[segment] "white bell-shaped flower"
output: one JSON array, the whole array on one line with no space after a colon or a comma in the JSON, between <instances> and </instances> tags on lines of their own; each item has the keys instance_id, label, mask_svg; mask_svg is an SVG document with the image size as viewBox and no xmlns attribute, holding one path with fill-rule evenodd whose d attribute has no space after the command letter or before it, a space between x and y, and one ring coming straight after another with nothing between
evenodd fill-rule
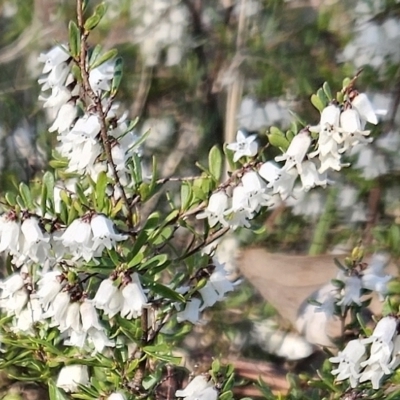
<instances>
[{"instance_id":1,"label":"white bell-shaped flower","mask_svg":"<svg viewBox=\"0 0 400 400\"><path fill-rule=\"evenodd\" d=\"M79 391L78 385L89 385L89 378L88 367L85 365L81 365L75 364L73 365L67 365L63 367L60 371L57 379L56 386L68 392L75 393Z\"/></svg>"},{"instance_id":2,"label":"white bell-shaped flower","mask_svg":"<svg viewBox=\"0 0 400 400\"><path fill-rule=\"evenodd\" d=\"M29 295L27 290L24 287L19 290L15 291L12 296L9 296L8 298L0 300L0 307L4 309L8 315L15 315L18 317L26 305L29 299Z\"/></svg>"},{"instance_id":3,"label":"white bell-shaped flower","mask_svg":"<svg viewBox=\"0 0 400 400\"><path fill-rule=\"evenodd\" d=\"M243 131L239 130L236 137L236 142L227 145L227 148L234 151L233 161L236 162L241 158L247 156L251 157L256 155L258 150L258 145L255 141L257 135L251 135L246 137Z\"/></svg>"},{"instance_id":4,"label":"white bell-shaped flower","mask_svg":"<svg viewBox=\"0 0 400 400\"><path fill-rule=\"evenodd\" d=\"M311 139L310 135L308 131L304 131L298 133L292 140L288 148L285 153L280 156L275 157L275 161L286 161L285 165L282 169L287 171L296 166L297 170L301 175L302 169L302 162L306 154L311 143Z\"/></svg>"},{"instance_id":5,"label":"white bell-shaped flower","mask_svg":"<svg viewBox=\"0 0 400 400\"><path fill-rule=\"evenodd\" d=\"M86 333L89 329L94 328L98 330L104 329L103 328L99 321L98 314L95 308L93 300L84 299L80 306L80 313L82 324L82 328Z\"/></svg>"},{"instance_id":6,"label":"white bell-shaped flower","mask_svg":"<svg viewBox=\"0 0 400 400\"><path fill-rule=\"evenodd\" d=\"M385 374L389 375L392 371L388 368L386 367L382 368L382 366L378 363L374 363L370 365L367 365L366 367L360 376L360 380L359 378L360 383L367 381L371 381L373 389L375 390L379 389L380 385L380 382L382 378Z\"/></svg>"},{"instance_id":7,"label":"white bell-shaped flower","mask_svg":"<svg viewBox=\"0 0 400 400\"><path fill-rule=\"evenodd\" d=\"M65 317L65 320L62 325L60 324L59 328L60 332L63 332L68 329L71 329L77 332L81 332L82 330L82 325L80 315L80 303L78 302L73 302L68 305L68 306Z\"/></svg>"},{"instance_id":8,"label":"white bell-shaped flower","mask_svg":"<svg viewBox=\"0 0 400 400\"><path fill-rule=\"evenodd\" d=\"M259 172L260 176L268 182L269 182L268 187L273 189L273 194L279 194L283 200L287 199L292 194L293 190L294 184L298 176L298 172L297 169L284 170L280 168L273 162L270 161L265 163L260 167Z\"/></svg>"},{"instance_id":9,"label":"white bell-shaped flower","mask_svg":"<svg viewBox=\"0 0 400 400\"><path fill-rule=\"evenodd\" d=\"M365 93L360 93L356 95L352 101L352 106L356 109L359 114L361 118L370 123L376 125L378 124L378 119L376 114L370 101Z\"/></svg>"},{"instance_id":10,"label":"white bell-shaped flower","mask_svg":"<svg viewBox=\"0 0 400 400\"><path fill-rule=\"evenodd\" d=\"M45 64L43 68L43 73L47 73L51 71L55 67L60 64L67 61L70 57L68 50L63 45L59 45L54 47L46 53L41 53L38 58L39 62L41 62Z\"/></svg>"},{"instance_id":11,"label":"white bell-shaped flower","mask_svg":"<svg viewBox=\"0 0 400 400\"><path fill-rule=\"evenodd\" d=\"M177 314L177 321L179 322L188 321L194 324L199 323L200 313L201 300L197 298L192 298L191 300L187 301L185 308L185 309Z\"/></svg>"},{"instance_id":12,"label":"white bell-shaped flower","mask_svg":"<svg viewBox=\"0 0 400 400\"><path fill-rule=\"evenodd\" d=\"M345 277L344 281L345 285L344 290L343 288L342 299L336 304L344 307L348 306L353 303L361 305L361 293L362 283L360 277L356 276L348 276L350 277Z\"/></svg>"},{"instance_id":13,"label":"white bell-shaped flower","mask_svg":"<svg viewBox=\"0 0 400 400\"><path fill-rule=\"evenodd\" d=\"M232 202L232 207L224 212L225 215L230 215L230 219L228 221L230 227L235 230L239 227L250 227L249 219L253 219L254 215L249 203L249 195L243 186L238 186L233 189Z\"/></svg>"},{"instance_id":14,"label":"white bell-shaped flower","mask_svg":"<svg viewBox=\"0 0 400 400\"><path fill-rule=\"evenodd\" d=\"M115 63L111 61L104 63L97 67L91 70L89 74L89 82L92 89L97 93L103 91L109 91L111 88L111 81L114 77Z\"/></svg>"},{"instance_id":15,"label":"white bell-shaped flower","mask_svg":"<svg viewBox=\"0 0 400 400\"><path fill-rule=\"evenodd\" d=\"M103 352L104 348L107 347L113 347L115 346L115 342L107 337L107 336L104 331L105 330L100 330L93 328L92 328L88 330L87 334L88 339L93 345L95 349L95 352L99 352L99 353Z\"/></svg>"},{"instance_id":16,"label":"white bell-shaped flower","mask_svg":"<svg viewBox=\"0 0 400 400\"><path fill-rule=\"evenodd\" d=\"M91 218L90 225L93 235L93 250L97 252L102 252L104 248L110 249L116 245L116 242L126 240L129 236L116 233L113 222L102 214L97 214Z\"/></svg>"},{"instance_id":17,"label":"white bell-shaped flower","mask_svg":"<svg viewBox=\"0 0 400 400\"><path fill-rule=\"evenodd\" d=\"M390 344L397 330L398 322L397 318L390 316L388 316L381 319L377 324L372 334L369 338L363 339L363 343L373 343L372 347L373 346L379 349L381 343ZM375 350L371 348L371 354ZM373 345L376 341L376 346Z\"/></svg>"},{"instance_id":18,"label":"white bell-shaped flower","mask_svg":"<svg viewBox=\"0 0 400 400\"><path fill-rule=\"evenodd\" d=\"M21 228L20 223L15 220L15 216L5 214L7 215L2 215L0 222L0 237L1 235L0 244L0 252L6 251L17 252L19 248L19 239L21 232Z\"/></svg>"},{"instance_id":19,"label":"white bell-shaped flower","mask_svg":"<svg viewBox=\"0 0 400 400\"><path fill-rule=\"evenodd\" d=\"M326 187L327 183L326 175L325 177L318 173L316 165L311 161L306 160L302 164L302 174L301 172L300 177L302 184L302 189L307 192L312 188L316 186L321 186Z\"/></svg>"},{"instance_id":20,"label":"white bell-shaped flower","mask_svg":"<svg viewBox=\"0 0 400 400\"><path fill-rule=\"evenodd\" d=\"M251 210L256 212L260 211L262 206L269 206L270 196L266 194L267 189L267 185L265 183L260 177L258 173L254 171L249 171L244 174L241 179L242 184L244 189L248 196L248 202Z\"/></svg>"},{"instance_id":21,"label":"white bell-shaped flower","mask_svg":"<svg viewBox=\"0 0 400 400\"><path fill-rule=\"evenodd\" d=\"M338 367L330 372L334 375L337 375L335 380L341 381L345 379L350 379L350 383L352 388L356 388L360 375L361 363L364 358L366 350L365 345L359 339L355 339L348 342L346 346L343 351L339 351L338 356L329 358L330 363L339 363Z\"/></svg>"},{"instance_id":22,"label":"white bell-shaped flower","mask_svg":"<svg viewBox=\"0 0 400 400\"><path fill-rule=\"evenodd\" d=\"M60 133L60 134L64 132L69 130L77 115L78 110L75 104L69 102L62 105L59 110L56 118L54 122L50 128L49 127L49 132L53 132L56 131Z\"/></svg>"},{"instance_id":23,"label":"white bell-shaped flower","mask_svg":"<svg viewBox=\"0 0 400 400\"><path fill-rule=\"evenodd\" d=\"M111 279L104 279L101 283L95 296L93 300L95 307L103 310L105 314L111 318L121 311L124 303L124 299L121 292Z\"/></svg>"},{"instance_id":24,"label":"white bell-shaped flower","mask_svg":"<svg viewBox=\"0 0 400 400\"><path fill-rule=\"evenodd\" d=\"M147 298L144 292L139 279L139 276L136 272L130 275L131 282L126 285L122 290L122 295L124 299L123 305L121 311L121 316L127 319L137 318L142 315L142 309L147 306Z\"/></svg>"},{"instance_id":25,"label":"white bell-shaped flower","mask_svg":"<svg viewBox=\"0 0 400 400\"><path fill-rule=\"evenodd\" d=\"M339 120L341 111L339 107L337 105L331 104L330 104L322 110L320 120L320 125L321 129L325 129L328 126L334 127L338 127L339 125Z\"/></svg>"},{"instance_id":26,"label":"white bell-shaped flower","mask_svg":"<svg viewBox=\"0 0 400 400\"><path fill-rule=\"evenodd\" d=\"M212 307L218 300L219 302L219 295L216 290L214 286L208 281L205 285L205 286L199 289L199 293L201 294L202 298L203 304L200 309L200 311L202 311L206 308L208 307Z\"/></svg>"},{"instance_id":27,"label":"white bell-shaped flower","mask_svg":"<svg viewBox=\"0 0 400 400\"><path fill-rule=\"evenodd\" d=\"M340 116L340 122L341 130L346 134L354 133L359 132L363 130L361 123L360 117L358 113L355 109L348 109L344 111L343 111ZM369 134L369 131L365 131L368 132Z\"/></svg>"},{"instance_id":28,"label":"white bell-shaped flower","mask_svg":"<svg viewBox=\"0 0 400 400\"><path fill-rule=\"evenodd\" d=\"M39 289L37 292L37 296L44 309L44 310L48 310L50 303L53 302L58 293L62 290L62 273L56 270L45 273L42 278L37 282Z\"/></svg>"},{"instance_id":29,"label":"white bell-shaped flower","mask_svg":"<svg viewBox=\"0 0 400 400\"><path fill-rule=\"evenodd\" d=\"M43 316L47 318L51 316L52 320L51 326L57 326L61 327L61 329L65 326L66 322L68 308L71 301L69 293L65 291L62 291L57 294L48 311Z\"/></svg>"},{"instance_id":30,"label":"white bell-shaped flower","mask_svg":"<svg viewBox=\"0 0 400 400\"><path fill-rule=\"evenodd\" d=\"M3 280L0 281L0 289L2 289L1 299L7 298L12 295L17 291L23 288L25 283L24 282L24 278L23 274L19 273L14 273L7 278Z\"/></svg>"},{"instance_id":31,"label":"white bell-shaped flower","mask_svg":"<svg viewBox=\"0 0 400 400\"><path fill-rule=\"evenodd\" d=\"M12 329L15 332L22 332L26 334L33 334L32 325L43 320L43 310L39 300L34 298L30 297L25 307L20 313L16 319L15 323Z\"/></svg>"},{"instance_id":32,"label":"white bell-shaped flower","mask_svg":"<svg viewBox=\"0 0 400 400\"><path fill-rule=\"evenodd\" d=\"M199 219L208 218L208 222L210 227L214 227L219 221L223 226L227 226L226 220L224 216L224 213L228 207L228 197L224 191L219 191L214 193L210 196L208 205L204 211L196 215L196 218Z\"/></svg>"}]
</instances>

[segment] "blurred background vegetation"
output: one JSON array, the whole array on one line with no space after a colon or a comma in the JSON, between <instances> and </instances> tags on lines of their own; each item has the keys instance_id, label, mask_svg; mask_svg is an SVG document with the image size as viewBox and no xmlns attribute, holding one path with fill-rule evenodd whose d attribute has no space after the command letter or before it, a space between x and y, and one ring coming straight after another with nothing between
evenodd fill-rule
<instances>
[{"instance_id":1,"label":"blurred background vegetation","mask_svg":"<svg viewBox=\"0 0 400 400\"><path fill-rule=\"evenodd\" d=\"M392 0L107 0L108 13L91 38L94 43L102 43L105 49L117 48L124 61L124 79L118 99L133 118L139 117L138 134L152 129L141 153L145 163L156 154L161 176L189 176L199 174L193 162L203 161L212 145L233 141L239 127L250 133L259 133L259 142L265 144L269 127L273 125L285 130L318 123L319 115L308 99L327 80L334 91L341 90L343 79L364 68L357 84L358 90L367 92L377 109L388 110L373 132L374 142L369 150L355 149L350 160L356 168L330 177L337 184L330 190L315 189L303 196L291 199L261 217L258 222L258 235L244 230L237 234L242 243L258 242L270 248L287 252L324 252L338 245L350 247L360 239L371 249L384 249L396 256L400 256L400 143L398 106L400 98L400 1ZM56 138L47 131L50 119L37 101L39 90L37 81L41 73L36 57L58 43L66 42L68 21L75 16L74 2L70 0L0 0L0 195L22 182L38 180L47 167ZM216 313L214 330L226 332L216 346L214 339L201 348L213 345L213 353L225 355L240 350L241 346L233 347L243 320L271 315L273 311L256 297L250 287L243 286L240 295L234 294ZM152 202L152 207L163 201L160 195ZM249 356L261 354L250 350ZM90 8L99 3L91 0Z\"/></svg>"}]
</instances>

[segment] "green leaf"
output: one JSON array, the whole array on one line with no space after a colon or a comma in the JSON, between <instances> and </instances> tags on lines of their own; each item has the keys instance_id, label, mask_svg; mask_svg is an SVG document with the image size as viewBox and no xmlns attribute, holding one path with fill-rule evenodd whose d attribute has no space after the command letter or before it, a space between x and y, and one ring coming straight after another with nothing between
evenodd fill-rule
<instances>
[{"instance_id":1,"label":"green leaf","mask_svg":"<svg viewBox=\"0 0 400 400\"><path fill-rule=\"evenodd\" d=\"M104 207L104 202L106 195L106 189L108 181L108 180L106 172L102 171L98 176L96 184L96 194L97 206L98 210L96 211L102 212Z\"/></svg>"},{"instance_id":2,"label":"green leaf","mask_svg":"<svg viewBox=\"0 0 400 400\"><path fill-rule=\"evenodd\" d=\"M150 258L140 265L140 270L145 269L154 269L161 266L164 266L167 262L169 258L167 254L159 254L155 256Z\"/></svg>"},{"instance_id":3,"label":"green leaf","mask_svg":"<svg viewBox=\"0 0 400 400\"><path fill-rule=\"evenodd\" d=\"M25 183L21 182L19 186L19 191L24 203L27 208L33 210L34 208L34 206L30 189L29 188Z\"/></svg>"},{"instance_id":4,"label":"green leaf","mask_svg":"<svg viewBox=\"0 0 400 400\"><path fill-rule=\"evenodd\" d=\"M47 189L46 185L43 184L42 187L40 204L41 210L41 214L43 217L46 213L46 209L47 209L46 205L47 201Z\"/></svg>"},{"instance_id":5,"label":"green leaf","mask_svg":"<svg viewBox=\"0 0 400 400\"><path fill-rule=\"evenodd\" d=\"M331 101L333 100L332 92L328 83L329 82L324 82L323 86L323 90L328 100Z\"/></svg>"},{"instance_id":6,"label":"green leaf","mask_svg":"<svg viewBox=\"0 0 400 400\"><path fill-rule=\"evenodd\" d=\"M89 63L90 68L92 69L94 64L96 61L102 50L102 46L99 44L97 44L92 51L90 56Z\"/></svg>"},{"instance_id":7,"label":"green leaf","mask_svg":"<svg viewBox=\"0 0 400 400\"><path fill-rule=\"evenodd\" d=\"M114 75L111 86L111 95L114 97L118 91L122 79L123 71L123 61L121 57L119 57L118 59L117 57L115 64Z\"/></svg>"},{"instance_id":8,"label":"green leaf","mask_svg":"<svg viewBox=\"0 0 400 400\"><path fill-rule=\"evenodd\" d=\"M50 400L69 400L65 393L58 388L55 383L52 379L49 379L48 381L49 397Z\"/></svg>"},{"instance_id":9,"label":"green leaf","mask_svg":"<svg viewBox=\"0 0 400 400\"><path fill-rule=\"evenodd\" d=\"M209 170L214 179L218 182L220 180L222 172L222 154L218 146L214 145L211 149L209 153L208 159L209 163Z\"/></svg>"},{"instance_id":10,"label":"green leaf","mask_svg":"<svg viewBox=\"0 0 400 400\"><path fill-rule=\"evenodd\" d=\"M116 57L118 53L118 50L116 49L111 49L105 53L100 57L93 63L90 68L93 69Z\"/></svg>"},{"instance_id":11,"label":"green leaf","mask_svg":"<svg viewBox=\"0 0 400 400\"><path fill-rule=\"evenodd\" d=\"M134 267L138 265L143 261L144 257L144 249L134 255L133 257L129 262L127 266L129 268L130 268Z\"/></svg>"},{"instance_id":12,"label":"green leaf","mask_svg":"<svg viewBox=\"0 0 400 400\"><path fill-rule=\"evenodd\" d=\"M11 192L7 192L5 195L5 199L8 204L12 207L15 207L17 203L16 200L16 194Z\"/></svg>"},{"instance_id":13,"label":"green leaf","mask_svg":"<svg viewBox=\"0 0 400 400\"><path fill-rule=\"evenodd\" d=\"M193 194L190 183L186 182L182 182L181 189L181 210L186 211L189 207L191 203L192 197L193 199Z\"/></svg>"},{"instance_id":14,"label":"green leaf","mask_svg":"<svg viewBox=\"0 0 400 400\"><path fill-rule=\"evenodd\" d=\"M286 151L289 146L290 143L289 142L286 138L285 136L278 134L274 134L272 133L266 136L268 136L268 139L271 145L280 149L284 151Z\"/></svg>"},{"instance_id":15,"label":"green leaf","mask_svg":"<svg viewBox=\"0 0 400 400\"><path fill-rule=\"evenodd\" d=\"M323 103L324 108L325 108L328 102L328 99L325 94L323 90L323 89L320 88L319 90L318 88L317 95L321 101L322 105Z\"/></svg>"},{"instance_id":16,"label":"green leaf","mask_svg":"<svg viewBox=\"0 0 400 400\"><path fill-rule=\"evenodd\" d=\"M70 21L69 24L69 43L70 53L73 58L77 57L80 53L81 44L80 39L80 32L78 27L74 21Z\"/></svg>"},{"instance_id":17,"label":"green leaf","mask_svg":"<svg viewBox=\"0 0 400 400\"><path fill-rule=\"evenodd\" d=\"M153 292L159 295L163 298L170 299L170 300L178 302L183 303L185 302L185 298L183 296L172 289L168 287L158 283L154 282L153 278L149 278L145 276L142 276L141 279L147 288L151 289Z\"/></svg>"},{"instance_id":18,"label":"green leaf","mask_svg":"<svg viewBox=\"0 0 400 400\"><path fill-rule=\"evenodd\" d=\"M347 78L349 77L345 78L344 79L342 83L342 87L343 89L347 88L351 81L351 78Z\"/></svg>"},{"instance_id":19,"label":"green leaf","mask_svg":"<svg viewBox=\"0 0 400 400\"><path fill-rule=\"evenodd\" d=\"M319 96L315 94L314 93L311 97L311 102L314 106L316 108L321 112L325 107Z\"/></svg>"},{"instance_id":20,"label":"green leaf","mask_svg":"<svg viewBox=\"0 0 400 400\"><path fill-rule=\"evenodd\" d=\"M54 212L54 193L55 181L54 176L51 172L47 171L43 174L42 180L43 184L46 188L47 198L47 205L50 209L53 214Z\"/></svg>"},{"instance_id":21,"label":"green leaf","mask_svg":"<svg viewBox=\"0 0 400 400\"><path fill-rule=\"evenodd\" d=\"M94 29L99 23L105 14L106 10L106 7L104 3L100 3L96 8L95 7L94 14L88 18L84 24L84 28L86 31L90 31Z\"/></svg>"},{"instance_id":22,"label":"green leaf","mask_svg":"<svg viewBox=\"0 0 400 400\"><path fill-rule=\"evenodd\" d=\"M221 367L220 361L217 359L215 359L212 363L212 364L211 368L214 375L215 376L217 376L218 372L220 371Z\"/></svg>"}]
</instances>

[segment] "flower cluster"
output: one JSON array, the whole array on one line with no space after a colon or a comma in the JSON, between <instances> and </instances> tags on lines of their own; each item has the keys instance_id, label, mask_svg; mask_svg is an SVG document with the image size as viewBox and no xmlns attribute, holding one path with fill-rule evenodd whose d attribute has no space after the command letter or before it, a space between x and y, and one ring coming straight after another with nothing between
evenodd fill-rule
<instances>
[{"instance_id":1,"label":"flower cluster","mask_svg":"<svg viewBox=\"0 0 400 400\"><path fill-rule=\"evenodd\" d=\"M118 105L111 105L103 95L109 93L111 89L111 83L115 73L115 63L111 60L90 69L88 79L90 89L99 99L103 98L101 106L106 117L107 126L102 125L99 115L93 111L94 104L89 104L83 115L79 115L78 109L80 96L82 89L81 85L72 74L72 62L67 47L58 46L45 53L40 55L39 60L44 63L43 74L48 74L39 80L43 92L51 90L51 95L47 97L40 96L39 98L45 101L44 106L55 119L48 131L53 132L58 132L57 138L59 142L57 150L60 155L68 159L68 164L67 172L81 175L88 174L95 182L100 171L106 171L108 175L113 176L110 166L106 161L102 160L103 148L99 138L101 131L105 129L108 140L112 141L111 155L122 184L127 186L130 182L126 163L135 151L135 143L139 140L130 127L125 115L117 118Z\"/></svg>"},{"instance_id":2,"label":"flower cluster","mask_svg":"<svg viewBox=\"0 0 400 400\"><path fill-rule=\"evenodd\" d=\"M318 150L309 154L310 159L318 155L321 164L318 170L321 173L331 169L338 171L347 164L341 164L341 155L349 150L358 144L370 143L373 139L365 137L370 134L370 130L364 130L367 122L377 125L378 121L376 114L366 94L353 91L348 94L349 100L345 104L343 109L334 103L329 105L322 110L320 122L317 127L311 127L310 130L318 133Z\"/></svg>"},{"instance_id":3,"label":"flower cluster","mask_svg":"<svg viewBox=\"0 0 400 400\"><path fill-rule=\"evenodd\" d=\"M383 375L390 375L400 363L400 336L397 332L398 320L394 317L388 316L383 318L379 321L370 337L363 339L356 339L349 342L343 350L335 357L330 358L330 362L339 364L337 368L332 371L332 375L337 375L336 380L341 381L341 380L350 379L351 388L355 388L359 382L371 381L373 389L379 389ZM366 345L371 344L368 353Z\"/></svg>"}]
</instances>

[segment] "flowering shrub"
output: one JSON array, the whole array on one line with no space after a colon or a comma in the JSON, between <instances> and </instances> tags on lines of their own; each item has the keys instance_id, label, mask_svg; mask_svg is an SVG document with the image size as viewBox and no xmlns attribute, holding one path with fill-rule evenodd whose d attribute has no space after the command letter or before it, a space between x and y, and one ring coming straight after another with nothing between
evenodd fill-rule
<instances>
[{"instance_id":1,"label":"flowering shrub","mask_svg":"<svg viewBox=\"0 0 400 400\"><path fill-rule=\"evenodd\" d=\"M156 159L148 172L141 159L141 145L147 138L135 133L136 120L131 120L116 100L122 77L123 65L115 50L104 51L100 45L89 47L89 37L105 14L105 5L99 4L92 15L87 15L86 2L77 0L77 22L69 22L69 44L61 43L38 57L42 67L40 102L55 119L49 129L58 138L49 170L44 173L40 185L20 183L17 193L6 193L0 223L0 251L8 256L9 273L1 283L1 311L2 358L0 367L16 380L29 380L47 385L51 400L66 398L99 399L158 398L171 366L179 366L180 358L174 351L176 342L186 333L181 323L198 324L204 310L225 298L235 287L213 251L204 255L204 249L229 231L252 227L252 221L266 210L293 196L294 187L299 181L303 192L333 184L327 177L327 172L349 166L348 155L355 145L371 143L369 126L378 124L378 118L367 96L355 89L357 77L345 80L342 88L334 97L327 83L310 99L321 115L318 125L293 126L285 133L273 126L267 134L268 145L281 153L273 160L265 160L265 148L261 148L257 137L239 130L235 143L226 144L223 153L217 145L209 151L209 163L197 177L176 178L180 185L179 195L169 198L167 206L144 216L143 207L170 179L158 179ZM382 319L369 338L351 340L332 362L340 364L332 372L327 390L331 389L334 374L339 382L349 380L352 389L369 380L374 391L380 389L383 375L390 375L398 365L397 320L393 315ZM350 311L363 307L362 291L373 290L385 297L389 278L375 271L368 274L360 269L361 260L357 258L337 278L339 288L331 298L332 314L344 319ZM210 378L199 374L184 389L176 387L172 397L212 400L233 398L233 370L213 362ZM179 231L192 238L184 249L173 241ZM228 178L223 179L223 163L226 158L231 166Z\"/></svg>"}]
</instances>

